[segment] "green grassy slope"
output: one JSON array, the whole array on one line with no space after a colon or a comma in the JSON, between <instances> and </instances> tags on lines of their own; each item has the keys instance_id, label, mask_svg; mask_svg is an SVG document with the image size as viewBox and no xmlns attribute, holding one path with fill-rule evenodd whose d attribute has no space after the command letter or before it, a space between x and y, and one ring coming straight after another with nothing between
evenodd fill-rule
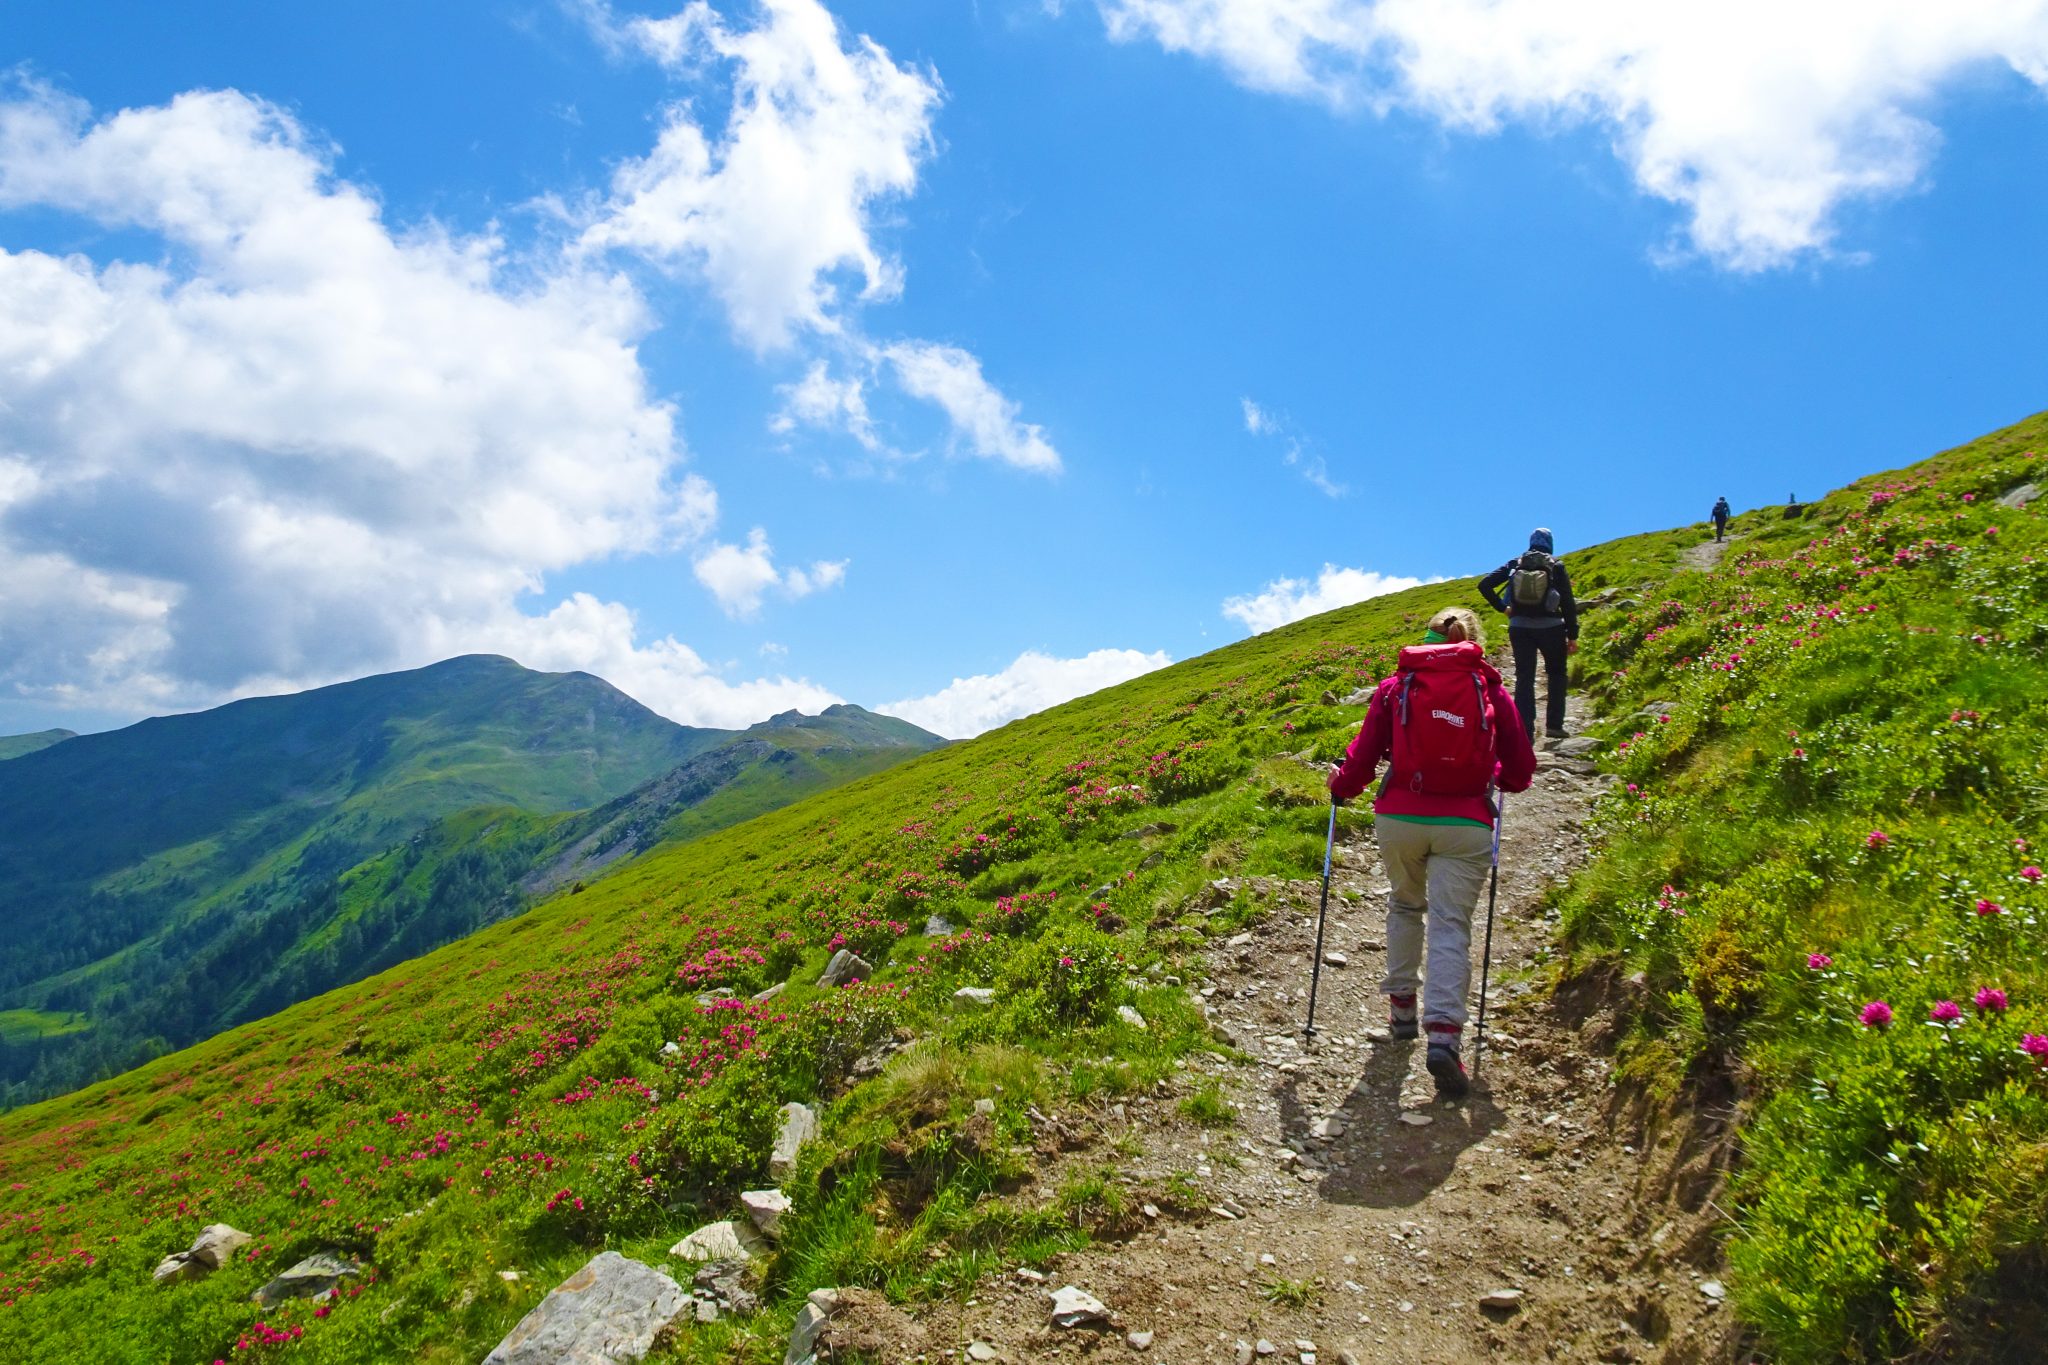
<instances>
[{"instance_id":1,"label":"green grassy slope","mask_svg":"<svg viewBox=\"0 0 2048 1365\"><path fill-rule=\"evenodd\" d=\"M76 737L76 732L64 729L51 729L42 731L16 735L0 736L0 762L47 748L66 740Z\"/></svg>"},{"instance_id":2,"label":"green grassy slope","mask_svg":"<svg viewBox=\"0 0 2048 1365\"><path fill-rule=\"evenodd\" d=\"M84 1011L97 1026L62 1045L0 1054L0 1079L17 1099L58 1090L207 1034L232 1017L250 979L288 950L305 923L318 921L336 874L454 810L490 803L549 813L589 806L619 795L730 735L674 725L590 675L534 673L502 658L475 656L289 696L255 699L70 740L8 761L0 786L0 1007Z\"/></svg>"},{"instance_id":3,"label":"green grassy slope","mask_svg":"<svg viewBox=\"0 0 2048 1365\"><path fill-rule=\"evenodd\" d=\"M2048 420L2038 417L1907 470L1860 480L1793 521L1752 513L1719 571L1654 582L1624 618L1587 631L1580 658L1611 714L1622 786L1605 809L1605 851L1565 898L1566 924L1583 962L1615 961L1647 978L1626 1052L1634 1076L1748 1094L1751 1111L1731 1255L1737 1301L1784 1361L1884 1360L1917 1353L1983 1359L2030 1359L2048 1319L2048 903L2037 864L2048 862L2048 538L2036 503L2019 510L1999 500L2048 473Z\"/></svg>"},{"instance_id":4,"label":"green grassy slope","mask_svg":"<svg viewBox=\"0 0 2048 1365\"><path fill-rule=\"evenodd\" d=\"M798 1295L817 1284L873 1283L901 1296L963 1289L989 1268L1068 1244L1116 1213L1104 1186L1031 1189L1030 1105L1176 1088L1175 1057L1215 1046L1183 989L1196 950L1270 908L1250 889L1219 905L1205 892L1219 874L1314 875L1326 816L1315 762L1339 753L1360 713L1331 702L1382 674L1433 606L1474 597L1469 579L1374 600L1233 645L647 858L462 942L69 1097L0 1118L0 1331L28 1358L473 1361L599 1244L648 1257L764 1179L767 1142L783 1100L830 1099L825 1133L798 1171L763 1323L686 1330L669 1356L772 1361ZM1988 509L1987 500L2037 469L2040 418L1901 477L1914 488L1871 506L1875 484L1836 495L1796 526L1738 521L1751 536L1715 575L1674 572L1698 531L1657 532L1568 556L1584 594L1617 596L1587 613L1582 663L1617 717L1669 700L1672 720L1616 724L1616 762L1636 786L1612 797L1603 851L1563 895L1576 959L1589 971L1637 960L1652 987L1628 1047L1642 1082L1742 1068L1757 1105L1732 1278L1737 1300L1783 1356L1877 1358L1931 1343L1968 1355L1959 1323L2009 1325L2036 1297L2048 1089L2022 1041L2048 1029L2033 883L2013 843L2039 815L2043 558L2036 515ZM375 1273L323 1317L302 1304L259 1315L247 1294L298 1255L331 1245L363 1257ZM207 1280L157 1290L149 1267L216 1219L257 1234L243 1260ZM810 985L840 944L881 965L875 981L836 992ZM1982 984L2007 998L1942 1030L1919 1023L1940 995L1962 998ZM1855 1013L1881 993L1898 1012L1890 1030L1864 1029ZM863 1054L907 1036L922 1039L876 1076ZM253 1341L258 1320L301 1334L285 1349ZM955 1003L965 983L996 988L990 1009ZM959 928L937 939L918 932L934 911ZM785 978L794 984L766 1006L745 997ZM1178 1182L1147 1197L1201 1201Z\"/></svg>"}]
</instances>

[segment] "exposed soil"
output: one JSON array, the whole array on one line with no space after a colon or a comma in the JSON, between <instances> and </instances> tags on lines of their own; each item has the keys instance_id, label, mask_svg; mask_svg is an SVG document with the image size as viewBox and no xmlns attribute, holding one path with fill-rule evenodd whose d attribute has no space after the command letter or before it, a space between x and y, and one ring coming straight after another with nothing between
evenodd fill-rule
<instances>
[{"instance_id":1,"label":"exposed soil","mask_svg":"<svg viewBox=\"0 0 2048 1365\"><path fill-rule=\"evenodd\" d=\"M1651 1124L1615 1088L1606 1051L1631 983L1593 978L1552 994L1536 982L1556 929L1542 896L1586 855L1581 823L1605 779L1587 763L1547 755L1534 787L1506 806L1486 1045L1467 1101L1438 1101L1420 1045L1387 1039L1382 995L1385 882L1369 838L1340 846L1324 950L1346 960L1322 971L1315 1041L1305 1046L1302 1032L1319 881L1277 883L1284 911L1212 953L1202 992L1219 1027L1252 1061L1208 1057L1189 1070L1216 1079L1239 1112L1233 1125L1203 1129L1160 1102L1117 1107L1092 1162L1118 1165L1140 1200L1178 1173L1192 1174L1203 1192L1195 1207L1131 1219L1133 1235L1065 1257L1038 1281L1025 1272L993 1278L966 1304L931 1305L892 1358L1031 1360L1135 1354L1125 1334L1151 1332L1150 1356L1171 1362L1252 1360L1297 1361L1708 1361L1739 1355L1728 1310L1718 1299L1715 1192L1731 1152L1726 1112ZM1106 1303L1114 1324L1098 1330L1050 1327L1049 1292L1069 1283ZM1482 1309L1481 1297L1503 1288L1522 1292L1516 1309Z\"/></svg>"}]
</instances>

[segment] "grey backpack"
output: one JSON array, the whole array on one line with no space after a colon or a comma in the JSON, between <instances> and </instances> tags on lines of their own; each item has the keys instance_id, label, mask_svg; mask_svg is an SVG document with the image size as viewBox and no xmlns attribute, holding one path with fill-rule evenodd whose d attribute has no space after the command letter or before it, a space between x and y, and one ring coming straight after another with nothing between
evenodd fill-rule
<instances>
[{"instance_id":1,"label":"grey backpack","mask_svg":"<svg viewBox=\"0 0 2048 1365\"><path fill-rule=\"evenodd\" d=\"M1509 576L1508 595L1511 606L1523 615L1556 614L1561 598L1553 588L1551 570L1554 560L1542 551L1530 550L1521 557Z\"/></svg>"}]
</instances>

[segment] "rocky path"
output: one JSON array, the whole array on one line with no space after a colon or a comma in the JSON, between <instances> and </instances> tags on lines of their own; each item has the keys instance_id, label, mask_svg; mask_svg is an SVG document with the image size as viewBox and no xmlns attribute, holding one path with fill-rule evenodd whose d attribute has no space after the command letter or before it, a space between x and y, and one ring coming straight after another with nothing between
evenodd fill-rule
<instances>
[{"instance_id":1,"label":"rocky path","mask_svg":"<svg viewBox=\"0 0 2048 1365\"><path fill-rule=\"evenodd\" d=\"M1707 541L1681 550L1679 561L1681 568L1705 572L1715 568L1728 548L1738 537L1731 536L1721 541Z\"/></svg>"},{"instance_id":2,"label":"rocky path","mask_svg":"<svg viewBox=\"0 0 2048 1365\"><path fill-rule=\"evenodd\" d=\"M921 1314L924 1358L1020 1361L1149 1353L1167 1361L1401 1362L1706 1360L1726 1358L1712 1201L1727 1147L1695 1126L1672 1125L1653 1151L1618 1098L1600 1042L1613 1021L1598 991L1553 997L1534 980L1552 949L1555 922L1541 898L1586 855L1581 823L1604 781L1587 762L1549 753L1530 793L1510 798L1505 819L1487 1046L1468 1101L1438 1101L1418 1044L1389 1040L1378 982L1384 964L1384 882L1370 838L1342 843L1333 882L1326 955L1313 1045L1301 1035L1319 883L1279 883L1284 912L1213 951L1201 993L1249 1063L1212 1056L1191 1069L1217 1081L1238 1112L1233 1124L1203 1128L1162 1105L1133 1105L1130 1123L1111 1123L1109 1161L1138 1192L1190 1176L1202 1193L1181 1214L1148 1206L1133 1237L1066 1257L1038 1281L1025 1271L985 1284L974 1299ZM1093 1330L1050 1325L1050 1291L1070 1283L1106 1304L1112 1322Z\"/></svg>"}]
</instances>

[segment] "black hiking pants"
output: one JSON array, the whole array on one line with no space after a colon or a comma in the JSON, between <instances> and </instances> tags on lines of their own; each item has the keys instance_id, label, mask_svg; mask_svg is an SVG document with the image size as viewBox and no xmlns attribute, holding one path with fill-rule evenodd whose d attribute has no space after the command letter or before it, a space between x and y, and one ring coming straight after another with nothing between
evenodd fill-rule
<instances>
[{"instance_id":1,"label":"black hiking pants","mask_svg":"<svg viewBox=\"0 0 2048 1365\"><path fill-rule=\"evenodd\" d=\"M1727 523L1727 518L1717 517L1713 519L1716 535L1716 541L1719 542L1723 540L1725 530Z\"/></svg>"},{"instance_id":2,"label":"black hiking pants","mask_svg":"<svg viewBox=\"0 0 2048 1365\"><path fill-rule=\"evenodd\" d=\"M1515 702L1525 728L1533 740L1535 732L1535 682L1539 654L1547 674L1546 729L1562 731L1565 723L1566 707L1568 643L1566 625L1529 628L1510 628L1508 632L1515 668Z\"/></svg>"}]
</instances>

